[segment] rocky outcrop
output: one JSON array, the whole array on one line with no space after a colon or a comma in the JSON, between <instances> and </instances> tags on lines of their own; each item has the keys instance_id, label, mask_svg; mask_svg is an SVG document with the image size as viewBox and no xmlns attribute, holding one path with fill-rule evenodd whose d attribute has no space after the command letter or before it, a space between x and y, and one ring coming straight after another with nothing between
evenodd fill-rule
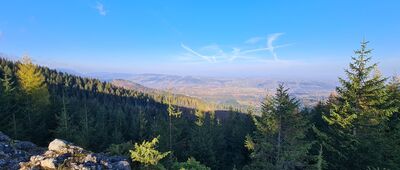
<instances>
[{"instance_id":1,"label":"rocky outcrop","mask_svg":"<svg viewBox=\"0 0 400 170\"><path fill-rule=\"evenodd\" d=\"M42 169L49 170L63 169L80 170L99 170L104 169L127 170L131 169L127 158L118 156L110 156L100 153L93 153L66 141L58 139L53 140L48 146L48 150L38 147L32 143L24 141L13 141L4 134L0 132L0 169L10 169L33 170L38 170Z\"/></svg>"},{"instance_id":2,"label":"rocky outcrop","mask_svg":"<svg viewBox=\"0 0 400 170\"><path fill-rule=\"evenodd\" d=\"M42 154L45 150L44 148L37 147L36 145L30 142L25 141L13 140L1 132L0 133L0 168L1 170L5 169L10 170L19 169L19 163L29 161L30 157L34 155Z\"/></svg>"}]
</instances>

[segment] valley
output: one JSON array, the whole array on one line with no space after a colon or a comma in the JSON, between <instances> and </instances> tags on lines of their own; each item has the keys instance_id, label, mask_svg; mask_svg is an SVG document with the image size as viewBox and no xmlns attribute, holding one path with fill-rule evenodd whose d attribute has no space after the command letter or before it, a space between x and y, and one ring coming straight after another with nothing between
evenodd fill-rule
<instances>
[{"instance_id":1,"label":"valley","mask_svg":"<svg viewBox=\"0 0 400 170\"><path fill-rule=\"evenodd\" d=\"M298 81L282 81L265 78L227 78L211 77L189 76L184 76L157 74L136 74L121 76L117 76L123 74L114 75L119 79L111 80L114 85L146 92L163 91L168 91L173 93L180 94L201 99L205 101L215 103L221 105L241 107L254 106L259 107L261 102L266 95L273 95L275 90L281 82L290 89L290 93L298 98L306 106L310 106L314 105L319 101L324 100L335 90L335 84L315 81L300 80ZM112 78L109 73L106 78L97 73L97 78L106 80Z\"/></svg>"}]
</instances>

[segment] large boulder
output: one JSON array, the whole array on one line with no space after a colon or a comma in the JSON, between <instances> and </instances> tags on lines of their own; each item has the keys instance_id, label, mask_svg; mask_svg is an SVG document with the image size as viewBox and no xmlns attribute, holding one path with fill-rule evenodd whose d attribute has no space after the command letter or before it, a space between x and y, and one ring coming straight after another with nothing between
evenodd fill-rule
<instances>
[{"instance_id":1,"label":"large boulder","mask_svg":"<svg viewBox=\"0 0 400 170\"><path fill-rule=\"evenodd\" d=\"M62 169L79 170L94 170L103 169L126 170L130 170L131 168L128 159L124 157L109 156L104 154L98 153L93 153L85 150L69 142L60 139L56 139L49 143L48 150L43 153L44 154L32 156L30 160L26 162L22 162L19 164L21 170L43 169L50 170Z\"/></svg>"}]
</instances>

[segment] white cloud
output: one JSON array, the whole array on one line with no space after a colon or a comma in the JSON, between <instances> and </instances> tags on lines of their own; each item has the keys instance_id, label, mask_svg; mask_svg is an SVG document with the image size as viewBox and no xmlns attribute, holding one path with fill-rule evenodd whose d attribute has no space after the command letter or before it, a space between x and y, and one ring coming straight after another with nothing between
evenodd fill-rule
<instances>
[{"instance_id":1,"label":"white cloud","mask_svg":"<svg viewBox=\"0 0 400 170\"><path fill-rule=\"evenodd\" d=\"M97 2L96 7L95 7L99 13L100 15L105 16L107 15L107 12L103 4L99 2Z\"/></svg>"}]
</instances>

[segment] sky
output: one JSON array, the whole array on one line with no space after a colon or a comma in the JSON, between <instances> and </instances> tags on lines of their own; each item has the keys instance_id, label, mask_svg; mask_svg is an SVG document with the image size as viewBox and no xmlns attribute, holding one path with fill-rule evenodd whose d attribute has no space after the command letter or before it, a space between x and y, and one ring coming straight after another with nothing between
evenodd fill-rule
<instances>
[{"instance_id":1,"label":"sky","mask_svg":"<svg viewBox=\"0 0 400 170\"><path fill-rule=\"evenodd\" d=\"M354 50L358 49L363 38L370 41L369 47L373 49L373 61L378 62L382 73L389 76L399 73L400 53L400 1L358 0L313 0L299 1L277 0L257 0L253 1L235 0L198 0L156 1L152 0L122 1L101 0L97 1L87 0L68 0L63 1L43 0L15 0L9 1L1 0L0 5L0 53L10 58L17 59L24 55L29 55L36 63L54 68L68 69L86 73L93 72L142 73L160 73L165 74L238 77L265 77L331 80L343 75L343 71L348 65Z\"/></svg>"}]
</instances>

